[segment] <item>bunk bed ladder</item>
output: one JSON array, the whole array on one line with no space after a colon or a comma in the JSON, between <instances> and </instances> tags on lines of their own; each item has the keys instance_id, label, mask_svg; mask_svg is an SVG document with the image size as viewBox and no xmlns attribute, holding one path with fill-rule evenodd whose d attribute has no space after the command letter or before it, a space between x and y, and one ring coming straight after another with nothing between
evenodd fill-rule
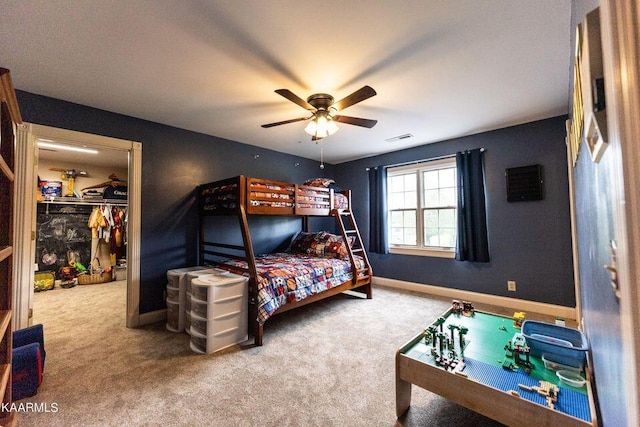
<instances>
[{"instance_id":1,"label":"bunk bed ladder","mask_svg":"<svg viewBox=\"0 0 640 427\"><path fill-rule=\"evenodd\" d=\"M368 258L363 246L361 237L354 217L350 210L340 210L334 209L331 213L335 218L341 233L344 242L348 242L350 237L355 239L353 245L346 244L346 246L352 270L356 272L353 276L352 282L355 285L361 282L367 282L368 284L366 291L367 298L372 298L371 283L372 272ZM356 266L354 255L360 255L364 262L364 268L359 269ZM343 218L347 219L347 227L345 227L345 222Z\"/></svg>"}]
</instances>

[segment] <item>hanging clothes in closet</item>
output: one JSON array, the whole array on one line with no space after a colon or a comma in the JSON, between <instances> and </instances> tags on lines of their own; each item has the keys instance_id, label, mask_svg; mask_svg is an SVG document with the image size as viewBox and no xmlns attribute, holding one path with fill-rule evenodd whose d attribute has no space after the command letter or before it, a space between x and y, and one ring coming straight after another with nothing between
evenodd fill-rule
<instances>
[{"instance_id":1,"label":"hanging clothes in closet","mask_svg":"<svg viewBox=\"0 0 640 427\"><path fill-rule=\"evenodd\" d=\"M101 266L115 266L118 259L124 256L125 229L124 224L126 216L126 209L121 207L104 204L103 205L94 207L88 221L88 226L92 231L92 245L91 255L92 261L97 258Z\"/></svg>"},{"instance_id":2,"label":"hanging clothes in closet","mask_svg":"<svg viewBox=\"0 0 640 427\"><path fill-rule=\"evenodd\" d=\"M113 224L111 228L111 235L110 252L112 259L111 258L112 265L116 265L118 260L123 259L126 253L125 248L125 235L126 227L124 226L126 218L126 210L117 206L113 206L111 210L111 217L113 221Z\"/></svg>"}]
</instances>

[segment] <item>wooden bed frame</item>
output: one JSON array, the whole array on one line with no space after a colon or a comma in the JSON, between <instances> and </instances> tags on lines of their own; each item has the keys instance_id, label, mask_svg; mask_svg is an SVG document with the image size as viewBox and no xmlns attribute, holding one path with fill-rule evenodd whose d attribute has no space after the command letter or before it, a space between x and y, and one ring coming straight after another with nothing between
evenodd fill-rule
<instances>
[{"instance_id":1,"label":"wooden bed frame","mask_svg":"<svg viewBox=\"0 0 640 427\"><path fill-rule=\"evenodd\" d=\"M239 176L198 186L199 204L199 265L220 266L219 258L229 258L247 261L248 267L245 272L249 277L249 305L248 309L249 331L253 336L257 346L261 346L263 339L263 324L258 321L258 298L256 261L246 216L254 215L299 216L303 221L302 229L309 231L309 216L330 216L334 217L344 241L350 238L354 239L353 247L346 245L353 278L349 281L298 302L288 302L275 311L274 315L350 290L362 292L368 299L372 298L372 272L355 219L351 212L351 195L349 189L340 193L347 197L347 208L338 208L335 202L335 192L331 189L320 187L312 187L277 181ZM206 218L212 216L237 216L244 246L211 241L206 238ZM364 262L364 268L358 268L354 256L360 255Z\"/></svg>"}]
</instances>

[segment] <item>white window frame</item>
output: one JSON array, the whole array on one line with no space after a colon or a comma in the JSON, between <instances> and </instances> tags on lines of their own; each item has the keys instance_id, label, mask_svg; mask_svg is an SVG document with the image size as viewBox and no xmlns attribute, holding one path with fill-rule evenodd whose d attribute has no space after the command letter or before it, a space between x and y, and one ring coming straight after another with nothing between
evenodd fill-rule
<instances>
[{"instance_id":1,"label":"white window frame","mask_svg":"<svg viewBox=\"0 0 640 427\"><path fill-rule=\"evenodd\" d=\"M395 167L391 167L387 169L387 179L394 176L403 175L409 172L416 172L417 182L417 197L416 216L417 220L416 229L417 245L402 245L389 243L389 252L393 254L399 254L449 258L455 258L455 248L430 246L425 246L423 241L424 237L423 215L424 205L423 200L424 194L422 174L427 171L456 167L456 161L455 157L448 157L448 158ZM390 215L391 209L387 208L387 212L389 219L388 232L391 236L391 224ZM387 201L389 196L389 190L387 190Z\"/></svg>"}]
</instances>

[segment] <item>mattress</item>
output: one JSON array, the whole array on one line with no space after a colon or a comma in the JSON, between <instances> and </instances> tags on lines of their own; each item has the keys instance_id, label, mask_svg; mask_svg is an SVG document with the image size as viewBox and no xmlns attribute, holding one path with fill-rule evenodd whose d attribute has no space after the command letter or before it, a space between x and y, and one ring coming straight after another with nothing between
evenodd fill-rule
<instances>
[{"instance_id":1,"label":"mattress","mask_svg":"<svg viewBox=\"0 0 640 427\"><path fill-rule=\"evenodd\" d=\"M351 270L351 265L348 259L336 258L315 257L304 254L275 253L261 255L256 258L258 297L258 322L263 323L280 307L288 302L300 301L308 297L338 286L352 279ZM240 260L225 260L221 267L242 275L242 268L247 269L247 262ZM354 256L358 270L365 267L361 257Z\"/></svg>"}]
</instances>

